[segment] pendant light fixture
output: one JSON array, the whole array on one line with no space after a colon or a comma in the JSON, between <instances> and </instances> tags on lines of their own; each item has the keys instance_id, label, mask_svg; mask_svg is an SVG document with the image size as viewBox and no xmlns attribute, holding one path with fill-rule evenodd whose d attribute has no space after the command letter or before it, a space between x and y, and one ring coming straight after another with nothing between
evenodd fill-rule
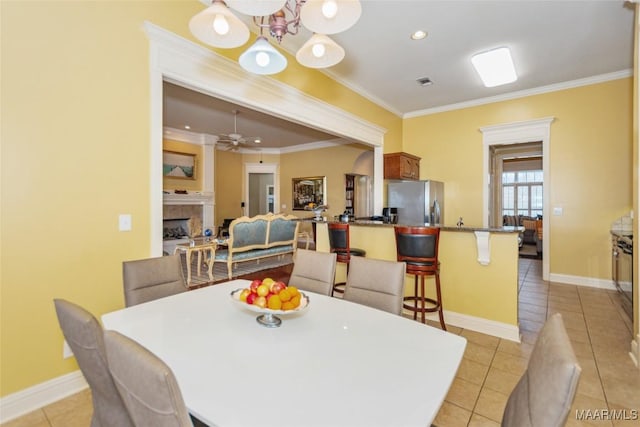
<instances>
[{"instance_id":1,"label":"pendant light fixture","mask_svg":"<svg viewBox=\"0 0 640 427\"><path fill-rule=\"evenodd\" d=\"M255 74L268 75L280 72L286 68L287 64L286 58L272 46L264 36L259 36L251 47L239 56L239 65L246 70Z\"/></svg>"},{"instance_id":2,"label":"pendant light fixture","mask_svg":"<svg viewBox=\"0 0 640 427\"><path fill-rule=\"evenodd\" d=\"M212 5L191 18L189 25L190 30L195 37L205 43L215 47L226 48L232 48L240 46L246 43L249 38L249 30L246 25L230 11L222 0L214 0Z\"/></svg>"},{"instance_id":3,"label":"pendant light fixture","mask_svg":"<svg viewBox=\"0 0 640 427\"><path fill-rule=\"evenodd\" d=\"M300 15L300 20L305 27L314 32L324 34L334 34L345 31L356 23L361 14L361 5L359 1L355 0L351 1L329 0L307 0L301 10Z\"/></svg>"},{"instance_id":4,"label":"pendant light fixture","mask_svg":"<svg viewBox=\"0 0 640 427\"><path fill-rule=\"evenodd\" d=\"M323 34L315 34L297 51L296 58L300 64L310 68L325 68L330 67L338 63L344 58L345 54L344 49L327 36Z\"/></svg>"},{"instance_id":5,"label":"pendant light fixture","mask_svg":"<svg viewBox=\"0 0 640 427\"><path fill-rule=\"evenodd\" d=\"M314 33L295 55L299 63L310 68L326 68L339 63L345 56L345 50L325 35L345 31L357 22L361 14L361 5L359 0L226 0L213 0L212 5L192 18L189 25L193 35L205 43L215 47L227 48L238 47L248 41L249 31L246 25L234 15L230 8L240 13L251 16L254 24L259 28L260 35L252 46L240 56L239 63L247 71L258 74L273 74L285 70L288 61L262 34L265 29L279 43L286 34L296 35L302 25Z\"/></svg>"}]
</instances>

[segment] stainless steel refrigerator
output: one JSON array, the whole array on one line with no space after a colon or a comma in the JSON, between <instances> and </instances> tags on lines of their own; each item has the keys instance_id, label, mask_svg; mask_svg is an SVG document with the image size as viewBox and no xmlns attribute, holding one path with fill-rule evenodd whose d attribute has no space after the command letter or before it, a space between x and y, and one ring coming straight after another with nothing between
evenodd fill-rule
<instances>
[{"instance_id":1,"label":"stainless steel refrigerator","mask_svg":"<svg viewBox=\"0 0 640 427\"><path fill-rule=\"evenodd\" d=\"M424 180L422 181L389 181L387 189L387 202L388 206L397 208L398 216L398 224L411 225L442 225L444 220L444 183L438 181Z\"/></svg>"}]
</instances>

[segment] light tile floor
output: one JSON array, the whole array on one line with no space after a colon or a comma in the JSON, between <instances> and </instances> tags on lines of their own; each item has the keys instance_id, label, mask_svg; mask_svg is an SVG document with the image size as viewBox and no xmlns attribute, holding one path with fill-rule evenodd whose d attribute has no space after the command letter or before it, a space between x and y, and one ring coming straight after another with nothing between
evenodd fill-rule
<instances>
[{"instance_id":1,"label":"light tile floor","mask_svg":"<svg viewBox=\"0 0 640 427\"><path fill-rule=\"evenodd\" d=\"M456 378L434 423L437 427L499 426L508 396L525 369L538 332L547 318L556 311L561 313L576 354L583 369L575 400L566 426L615 426L638 425L638 420L625 420L613 421L606 419L576 420L576 410L590 410L593 418L603 414L603 410L627 410L626 416L632 415L631 410L640 411L640 373L631 360L628 354L632 337L632 323L628 316L620 310L617 292L585 287L544 282L541 277L541 260L521 259L519 274L519 316L522 338L520 344L479 333L450 326L449 331L467 337L467 348ZM86 390L2 425L2 427L89 427L92 410L90 392Z\"/></svg>"}]
</instances>

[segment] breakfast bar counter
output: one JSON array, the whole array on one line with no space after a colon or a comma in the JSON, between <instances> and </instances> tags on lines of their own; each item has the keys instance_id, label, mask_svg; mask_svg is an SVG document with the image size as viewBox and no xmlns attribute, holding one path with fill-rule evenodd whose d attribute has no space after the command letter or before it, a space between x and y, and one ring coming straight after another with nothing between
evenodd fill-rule
<instances>
[{"instance_id":1,"label":"breakfast bar counter","mask_svg":"<svg viewBox=\"0 0 640 427\"><path fill-rule=\"evenodd\" d=\"M518 313L518 235L521 230L517 227L507 227L493 228L440 226L439 259L441 265L440 274L442 286L442 296L446 323L519 342ZM350 222L350 245L366 250L366 257L387 260L396 260L396 251L394 225L368 221ZM316 233L316 250L329 252L329 247L327 222L319 221L315 223ZM336 282L346 281L346 267L339 262L336 271ZM406 275L405 292L410 296L413 291L413 276Z\"/></svg>"}]
</instances>

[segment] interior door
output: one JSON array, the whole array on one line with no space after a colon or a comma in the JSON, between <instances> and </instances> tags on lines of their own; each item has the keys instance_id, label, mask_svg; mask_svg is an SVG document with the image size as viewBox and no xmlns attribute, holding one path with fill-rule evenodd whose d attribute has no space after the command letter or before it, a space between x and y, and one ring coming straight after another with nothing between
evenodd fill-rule
<instances>
[{"instance_id":1,"label":"interior door","mask_svg":"<svg viewBox=\"0 0 640 427\"><path fill-rule=\"evenodd\" d=\"M262 215L273 211L274 206L273 199L273 189L274 181L273 174L269 173L249 173L249 183L248 212L250 217L258 215ZM269 205L269 189L271 189L271 202Z\"/></svg>"}]
</instances>

